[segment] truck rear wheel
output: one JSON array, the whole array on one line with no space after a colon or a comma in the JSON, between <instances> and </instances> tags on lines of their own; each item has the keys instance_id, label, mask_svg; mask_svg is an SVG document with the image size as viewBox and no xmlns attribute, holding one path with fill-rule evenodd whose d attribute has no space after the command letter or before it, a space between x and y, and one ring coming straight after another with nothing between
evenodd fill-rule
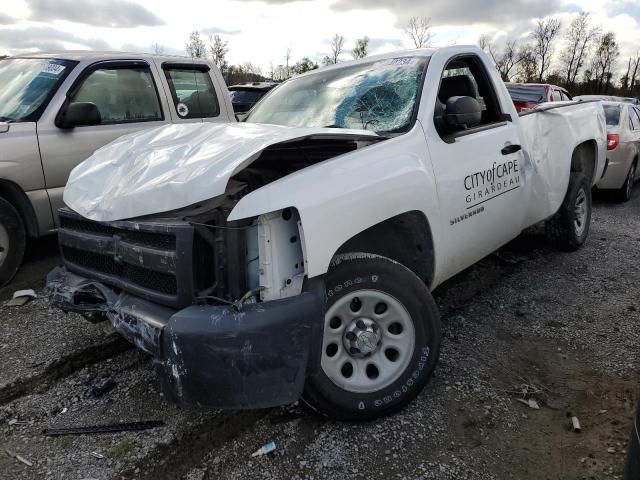
<instances>
[{"instance_id":1,"label":"truck rear wheel","mask_svg":"<svg viewBox=\"0 0 640 480\"><path fill-rule=\"evenodd\" d=\"M568 190L561 206L557 213L546 223L545 228L548 239L558 248L564 251L576 251L583 245L588 236L592 210L592 194L590 186L585 176L579 172L571 172Z\"/></svg>"},{"instance_id":2,"label":"truck rear wheel","mask_svg":"<svg viewBox=\"0 0 640 480\"><path fill-rule=\"evenodd\" d=\"M371 254L356 253L338 256L334 261L325 281L327 302L322 337L316 340L321 346L318 358L311 361L318 366L308 377L303 397L306 403L324 415L347 421L374 419L391 414L401 409L417 396L427 383L437 363L441 339L439 314L435 303L426 285L409 269L389 259Z\"/></svg>"},{"instance_id":3,"label":"truck rear wheel","mask_svg":"<svg viewBox=\"0 0 640 480\"><path fill-rule=\"evenodd\" d=\"M19 214L13 206L4 199L0 198L0 286L3 286L11 280L17 271L22 261L24 254L26 242L26 236L23 222Z\"/></svg>"}]
</instances>

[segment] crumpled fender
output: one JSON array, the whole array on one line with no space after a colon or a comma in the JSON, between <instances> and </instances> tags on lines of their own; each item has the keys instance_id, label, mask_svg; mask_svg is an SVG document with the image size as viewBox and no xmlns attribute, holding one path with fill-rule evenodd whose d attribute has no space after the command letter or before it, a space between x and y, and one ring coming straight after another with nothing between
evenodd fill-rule
<instances>
[{"instance_id":1,"label":"crumpled fender","mask_svg":"<svg viewBox=\"0 0 640 480\"><path fill-rule=\"evenodd\" d=\"M308 276L311 278L325 273L336 251L349 239L368 228L397 215L414 210L423 212L430 223L439 221L438 201L433 173L423 132L417 121L415 127L407 134L369 146L307 168L273 182L245 196L232 211L229 217L230 221L249 218L291 207L297 208L302 224ZM434 248L437 252L442 240L438 236L440 228L431 230L434 234Z\"/></svg>"}]
</instances>

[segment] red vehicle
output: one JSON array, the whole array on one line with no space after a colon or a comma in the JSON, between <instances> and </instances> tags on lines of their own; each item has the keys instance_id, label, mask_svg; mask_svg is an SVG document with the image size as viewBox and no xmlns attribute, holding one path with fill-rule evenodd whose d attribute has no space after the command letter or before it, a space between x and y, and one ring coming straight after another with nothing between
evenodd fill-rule
<instances>
[{"instance_id":1,"label":"red vehicle","mask_svg":"<svg viewBox=\"0 0 640 480\"><path fill-rule=\"evenodd\" d=\"M553 85L547 84L519 83L505 83L507 88L518 112L525 111L534 108L539 104L547 102L564 101L568 101L572 100L571 95L564 88Z\"/></svg>"}]
</instances>

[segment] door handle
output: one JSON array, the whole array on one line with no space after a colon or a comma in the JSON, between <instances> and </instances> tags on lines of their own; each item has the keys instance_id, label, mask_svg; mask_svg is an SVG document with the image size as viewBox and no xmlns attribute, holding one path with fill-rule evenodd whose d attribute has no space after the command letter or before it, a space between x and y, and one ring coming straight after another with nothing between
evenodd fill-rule
<instances>
[{"instance_id":1,"label":"door handle","mask_svg":"<svg viewBox=\"0 0 640 480\"><path fill-rule=\"evenodd\" d=\"M507 155L511 154L516 153L522 149L521 145L513 144L504 147L501 151L502 155Z\"/></svg>"}]
</instances>

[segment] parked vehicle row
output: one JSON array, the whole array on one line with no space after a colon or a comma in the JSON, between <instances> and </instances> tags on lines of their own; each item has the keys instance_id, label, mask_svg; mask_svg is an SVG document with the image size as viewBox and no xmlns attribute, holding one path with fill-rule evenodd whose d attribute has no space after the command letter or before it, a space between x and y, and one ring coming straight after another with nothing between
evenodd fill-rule
<instances>
[{"instance_id":1,"label":"parked vehicle row","mask_svg":"<svg viewBox=\"0 0 640 480\"><path fill-rule=\"evenodd\" d=\"M604 110L600 102L543 105L519 115L490 58L478 48L457 46L380 55L312 71L284 82L252 108L244 123L166 125L123 136L96 152L72 171L64 195L59 238L64 265L50 272L47 283L52 303L94 321L108 320L121 334L155 357L161 379L176 401L225 408L258 408L294 402L300 398L325 415L347 420L365 420L391 414L409 403L426 385L438 360L441 339L439 314L430 290L516 237L523 229L545 220L548 238L562 250L578 250L587 239L591 218L591 189L602 176L606 161L607 136Z\"/></svg>"},{"instance_id":2,"label":"parked vehicle row","mask_svg":"<svg viewBox=\"0 0 640 480\"><path fill-rule=\"evenodd\" d=\"M620 200L625 201L630 200L634 184L640 174L637 167L640 156L640 109L628 103L616 102L603 102L607 125L607 160L602 178L598 182L597 187L604 190L615 190Z\"/></svg>"},{"instance_id":3,"label":"parked vehicle row","mask_svg":"<svg viewBox=\"0 0 640 480\"><path fill-rule=\"evenodd\" d=\"M554 85L546 84L522 83L506 83L506 86L518 112L526 111L536 107L541 104L549 102L568 101L573 99L566 89Z\"/></svg>"},{"instance_id":4,"label":"parked vehicle row","mask_svg":"<svg viewBox=\"0 0 640 480\"><path fill-rule=\"evenodd\" d=\"M85 52L66 52L58 54L39 54L8 58L0 61L0 146L0 286L11 279L20 265L27 237L38 237L55 231L59 226L57 211L63 206L62 193L71 170L96 150L122 135L162 125L195 122L235 122L235 117L224 80L215 65L202 59L192 60L181 57Z\"/></svg>"}]
</instances>

